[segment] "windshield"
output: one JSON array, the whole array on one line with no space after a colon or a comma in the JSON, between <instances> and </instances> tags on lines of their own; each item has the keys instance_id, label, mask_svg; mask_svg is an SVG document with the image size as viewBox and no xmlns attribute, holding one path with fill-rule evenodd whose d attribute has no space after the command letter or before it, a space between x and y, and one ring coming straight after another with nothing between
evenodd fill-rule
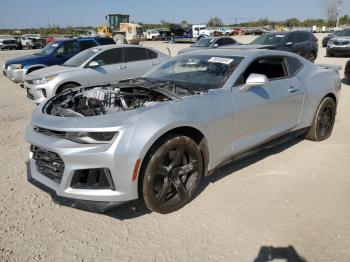
<instances>
[{"instance_id":1,"label":"windshield","mask_svg":"<svg viewBox=\"0 0 350 262\"><path fill-rule=\"evenodd\" d=\"M243 57L227 56L192 55L184 55L169 60L145 75L145 78L151 79L155 81L169 81L178 82L182 85L185 84L193 87L197 90L205 90L222 87L243 59Z\"/></svg>"},{"instance_id":2,"label":"windshield","mask_svg":"<svg viewBox=\"0 0 350 262\"><path fill-rule=\"evenodd\" d=\"M202 38L193 45L195 47L209 47L210 45L214 40L215 39L203 38Z\"/></svg>"},{"instance_id":3,"label":"windshield","mask_svg":"<svg viewBox=\"0 0 350 262\"><path fill-rule=\"evenodd\" d=\"M41 36L38 34L29 34L31 35L26 35L27 38L37 38Z\"/></svg>"},{"instance_id":4,"label":"windshield","mask_svg":"<svg viewBox=\"0 0 350 262\"><path fill-rule=\"evenodd\" d=\"M269 34L265 35L262 35L256 38L255 40L251 42L251 44L264 45L277 45L281 43L282 41L286 36L286 34Z\"/></svg>"},{"instance_id":5,"label":"windshield","mask_svg":"<svg viewBox=\"0 0 350 262\"><path fill-rule=\"evenodd\" d=\"M350 36L350 30L345 30L341 31L335 32L335 35L338 36Z\"/></svg>"},{"instance_id":6,"label":"windshield","mask_svg":"<svg viewBox=\"0 0 350 262\"><path fill-rule=\"evenodd\" d=\"M85 50L74 56L70 59L66 61L63 65L65 66L72 67L76 67L80 66L88 60L94 56L102 50L101 48L92 48Z\"/></svg>"},{"instance_id":7,"label":"windshield","mask_svg":"<svg viewBox=\"0 0 350 262\"><path fill-rule=\"evenodd\" d=\"M53 53L57 48L59 45L60 44L56 42L52 42L42 49L36 54L45 55L49 55Z\"/></svg>"}]
</instances>

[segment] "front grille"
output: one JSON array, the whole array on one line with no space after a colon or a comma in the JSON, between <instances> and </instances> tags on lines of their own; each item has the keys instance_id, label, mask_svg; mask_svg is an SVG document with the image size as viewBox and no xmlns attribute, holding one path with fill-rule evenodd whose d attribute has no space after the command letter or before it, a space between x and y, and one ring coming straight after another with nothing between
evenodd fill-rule
<instances>
[{"instance_id":1,"label":"front grille","mask_svg":"<svg viewBox=\"0 0 350 262\"><path fill-rule=\"evenodd\" d=\"M5 40L4 39L3 44L16 44L16 41L14 40Z\"/></svg>"},{"instance_id":2,"label":"front grille","mask_svg":"<svg viewBox=\"0 0 350 262\"><path fill-rule=\"evenodd\" d=\"M35 162L38 172L39 172L43 175L53 180L58 183L60 183L63 175L64 169L64 163L63 161L58 154L54 153L33 145L31 145L30 150L33 154L33 158Z\"/></svg>"},{"instance_id":3,"label":"front grille","mask_svg":"<svg viewBox=\"0 0 350 262\"><path fill-rule=\"evenodd\" d=\"M339 46L348 45L350 42L348 41L344 41L336 40L335 42L334 40L334 45L341 45Z\"/></svg>"}]
</instances>

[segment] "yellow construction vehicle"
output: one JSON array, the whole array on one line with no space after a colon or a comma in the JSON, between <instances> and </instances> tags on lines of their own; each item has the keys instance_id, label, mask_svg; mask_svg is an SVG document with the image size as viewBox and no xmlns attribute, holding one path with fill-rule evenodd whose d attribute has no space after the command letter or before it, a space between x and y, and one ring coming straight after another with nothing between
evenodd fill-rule
<instances>
[{"instance_id":1,"label":"yellow construction vehicle","mask_svg":"<svg viewBox=\"0 0 350 262\"><path fill-rule=\"evenodd\" d=\"M140 25L129 22L129 15L123 14L108 14L106 17L107 25L97 27L97 33L100 35L112 37L116 42L118 44L128 43L133 44L139 44L143 37L142 27Z\"/></svg>"}]
</instances>

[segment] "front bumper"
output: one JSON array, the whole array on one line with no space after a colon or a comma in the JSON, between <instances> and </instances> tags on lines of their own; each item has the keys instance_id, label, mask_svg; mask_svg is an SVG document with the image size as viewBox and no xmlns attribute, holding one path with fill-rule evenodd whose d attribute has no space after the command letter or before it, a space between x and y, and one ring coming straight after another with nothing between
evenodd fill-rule
<instances>
[{"instance_id":1,"label":"front bumper","mask_svg":"<svg viewBox=\"0 0 350 262\"><path fill-rule=\"evenodd\" d=\"M51 97L52 96L51 91L52 89L50 84L48 83L40 85L37 85L31 84L27 81L25 79L24 83L24 87L26 91L27 95L28 98L32 100L37 104L39 104L43 102L47 97Z\"/></svg>"},{"instance_id":2,"label":"front bumper","mask_svg":"<svg viewBox=\"0 0 350 262\"><path fill-rule=\"evenodd\" d=\"M8 67L3 69L3 74L5 75L11 80L16 83L23 83L28 70L24 68L25 69L14 69L9 66Z\"/></svg>"},{"instance_id":3,"label":"front bumper","mask_svg":"<svg viewBox=\"0 0 350 262\"><path fill-rule=\"evenodd\" d=\"M133 170L136 160L116 153L116 149L121 138L120 133L115 141L110 144L79 144L66 139L35 132L32 125L28 125L26 132L26 140L31 144L56 154L61 158L64 163L64 169L60 183L39 172L32 153L30 153L28 164L28 172L30 180L34 180L54 193L55 199L63 198L68 199L74 204L83 202L85 206L88 205L104 209L124 203L138 198L137 185L137 181L132 181ZM71 186L75 172L84 169L95 169L97 168L109 168L115 188L116 189L96 189L74 188Z\"/></svg>"},{"instance_id":4,"label":"front bumper","mask_svg":"<svg viewBox=\"0 0 350 262\"><path fill-rule=\"evenodd\" d=\"M327 54L338 55L350 55L350 47L346 45L347 46L330 46L332 47L328 46L327 49Z\"/></svg>"},{"instance_id":5,"label":"front bumper","mask_svg":"<svg viewBox=\"0 0 350 262\"><path fill-rule=\"evenodd\" d=\"M17 45L15 44L2 44L4 45L0 45L0 49L17 49Z\"/></svg>"},{"instance_id":6,"label":"front bumper","mask_svg":"<svg viewBox=\"0 0 350 262\"><path fill-rule=\"evenodd\" d=\"M112 209L125 203L126 202L117 202L99 201L83 200L71 198L66 197L58 196L54 190L42 183L37 180L32 176L31 172L31 168L29 162L26 163L27 169L27 178L28 182L49 194L54 202L61 205L78 209L91 212L103 213L107 212Z\"/></svg>"}]
</instances>

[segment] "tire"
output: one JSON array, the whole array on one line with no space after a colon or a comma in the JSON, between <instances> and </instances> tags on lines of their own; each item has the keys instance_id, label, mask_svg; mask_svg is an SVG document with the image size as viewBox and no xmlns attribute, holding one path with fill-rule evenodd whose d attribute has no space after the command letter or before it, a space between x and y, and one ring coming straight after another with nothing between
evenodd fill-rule
<instances>
[{"instance_id":1,"label":"tire","mask_svg":"<svg viewBox=\"0 0 350 262\"><path fill-rule=\"evenodd\" d=\"M313 121L312 125L309 130L306 136L306 139L313 141L321 141L325 140L330 137L330 136L332 132L335 120L336 110L336 105L335 101L331 98L329 97L325 97L321 102L316 111Z\"/></svg>"},{"instance_id":2,"label":"tire","mask_svg":"<svg viewBox=\"0 0 350 262\"><path fill-rule=\"evenodd\" d=\"M333 53L327 52L326 56L327 54L327 57L334 57L334 54Z\"/></svg>"},{"instance_id":3,"label":"tire","mask_svg":"<svg viewBox=\"0 0 350 262\"><path fill-rule=\"evenodd\" d=\"M114 36L113 39L116 43L116 44L120 45L123 44L127 44L127 41L124 35L118 34Z\"/></svg>"},{"instance_id":4,"label":"tire","mask_svg":"<svg viewBox=\"0 0 350 262\"><path fill-rule=\"evenodd\" d=\"M140 192L146 208L157 213L166 214L173 212L183 207L190 201L197 190L203 176L203 158L198 145L190 138L181 135L167 136L160 140L154 148L148 155L145 160L146 161L142 173L141 188Z\"/></svg>"},{"instance_id":5,"label":"tire","mask_svg":"<svg viewBox=\"0 0 350 262\"><path fill-rule=\"evenodd\" d=\"M61 93L70 89L72 89L78 86L79 86L79 85L72 83L67 83L69 84L65 84L59 87L56 92L56 95Z\"/></svg>"},{"instance_id":6,"label":"tire","mask_svg":"<svg viewBox=\"0 0 350 262\"><path fill-rule=\"evenodd\" d=\"M311 62L311 63L315 63L315 61L317 58L316 52L312 51L310 51L307 57L307 60Z\"/></svg>"}]
</instances>

